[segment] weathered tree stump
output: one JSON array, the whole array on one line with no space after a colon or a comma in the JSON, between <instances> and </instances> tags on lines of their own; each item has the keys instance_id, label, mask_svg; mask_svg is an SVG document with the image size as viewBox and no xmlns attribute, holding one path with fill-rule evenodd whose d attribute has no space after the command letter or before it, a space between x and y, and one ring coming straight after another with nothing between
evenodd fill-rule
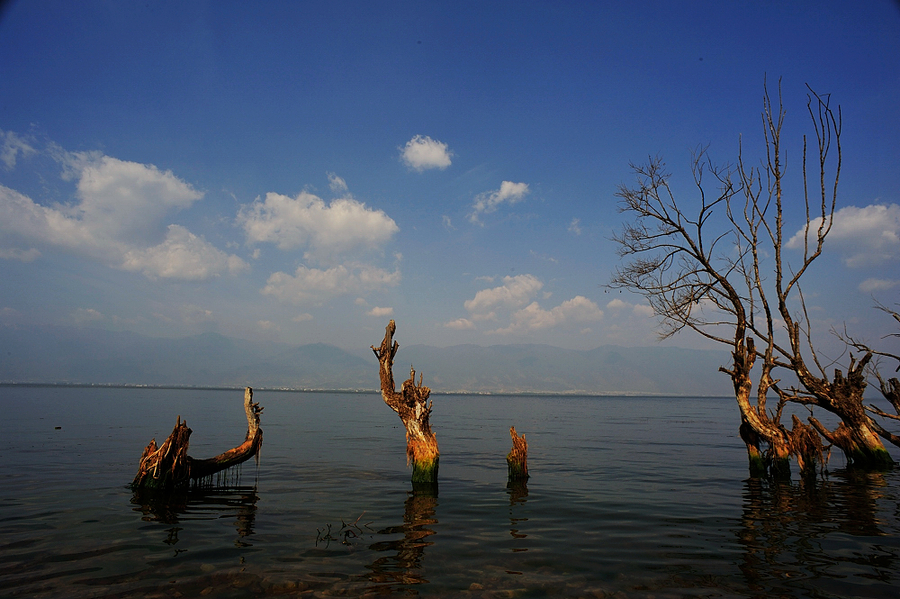
<instances>
[{"instance_id":1,"label":"weathered tree stump","mask_svg":"<svg viewBox=\"0 0 900 599\"><path fill-rule=\"evenodd\" d=\"M212 458L206 459L196 459L187 455L189 440L192 431L179 416L171 434L158 448L154 438L143 451L140 461L139 470L132 484L133 489L149 489L170 490L189 485L193 481L200 481L217 473L242 463L258 455L263 439L263 432L259 425L262 408L252 401L252 389L248 386L245 390L244 401L245 412L248 423L248 430L244 443Z\"/></svg>"},{"instance_id":2,"label":"weathered tree stump","mask_svg":"<svg viewBox=\"0 0 900 599\"><path fill-rule=\"evenodd\" d=\"M818 469L825 468L824 448L819 435L812 427L802 423L796 415L792 415L792 429L789 435L791 447L791 453L796 459L800 469L801 477L815 477Z\"/></svg>"},{"instance_id":3,"label":"weathered tree stump","mask_svg":"<svg viewBox=\"0 0 900 599\"><path fill-rule=\"evenodd\" d=\"M412 465L412 482L436 484L438 475L439 453L437 440L430 426L431 403L428 399L430 395L430 389L422 384L421 374L417 385L415 379L416 371L411 367L410 378L402 383L400 392L396 392L392 371L393 360L399 348L399 343L392 340L396 327L394 320L390 320L380 347L370 346L380 363L380 378L382 398L387 405L398 414L406 429L407 451L407 463Z\"/></svg>"},{"instance_id":4,"label":"weathered tree stump","mask_svg":"<svg viewBox=\"0 0 900 599\"><path fill-rule=\"evenodd\" d=\"M522 481L526 481L529 477L527 466L527 442L524 435L518 436L514 426L510 428L510 434L512 441L512 449L506 456L508 467L508 482Z\"/></svg>"}]
</instances>

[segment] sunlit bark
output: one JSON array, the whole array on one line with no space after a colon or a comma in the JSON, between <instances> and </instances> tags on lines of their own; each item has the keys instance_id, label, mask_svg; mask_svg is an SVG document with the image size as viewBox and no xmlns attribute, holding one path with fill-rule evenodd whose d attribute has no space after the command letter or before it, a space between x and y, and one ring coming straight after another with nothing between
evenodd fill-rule
<instances>
[{"instance_id":1,"label":"sunlit bark","mask_svg":"<svg viewBox=\"0 0 900 599\"><path fill-rule=\"evenodd\" d=\"M260 415L263 409L252 401L252 388L245 388L244 403L245 413L248 423L248 431L243 443L214 457L206 459L195 459L187 454L192 431L179 416L171 434L161 446L157 447L155 439L151 440L141 456L139 470L132 484L133 488L168 490L188 485L192 482L199 483L215 474L242 463L258 455L263 439L263 432L260 426Z\"/></svg>"},{"instance_id":2,"label":"sunlit bark","mask_svg":"<svg viewBox=\"0 0 900 599\"><path fill-rule=\"evenodd\" d=\"M510 427L510 434L512 441L512 447L506 458L508 466L508 481L526 481L529 477L527 463L527 442L524 435L520 436L516 432L515 427Z\"/></svg>"},{"instance_id":3,"label":"sunlit bark","mask_svg":"<svg viewBox=\"0 0 900 599\"><path fill-rule=\"evenodd\" d=\"M406 430L407 450L407 462L412 465L412 482L417 483L437 483L439 456L438 443L430 425L431 404L428 400L430 395L430 389L422 384L422 375L417 385L415 379L416 371L411 367L410 378L402 383L400 391L396 391L392 372L393 360L399 348L399 343L392 340L396 327L394 320L390 320L380 347L370 346L380 363L380 378L382 398L387 405L398 414Z\"/></svg>"}]
</instances>

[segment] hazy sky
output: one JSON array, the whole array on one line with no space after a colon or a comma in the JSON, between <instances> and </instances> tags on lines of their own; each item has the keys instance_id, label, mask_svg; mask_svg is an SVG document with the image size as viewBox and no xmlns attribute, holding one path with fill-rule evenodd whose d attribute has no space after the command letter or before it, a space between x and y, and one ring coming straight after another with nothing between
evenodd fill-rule
<instances>
[{"instance_id":1,"label":"hazy sky","mask_svg":"<svg viewBox=\"0 0 900 599\"><path fill-rule=\"evenodd\" d=\"M788 174L800 183L800 135L811 131L806 111L806 83L842 107L844 157L837 222L827 253L804 286L819 331L844 324L874 342L892 323L871 309L873 298L888 304L900 301L900 14L896 2L373 2L80 2L32 0L3 4L0 27L0 324L73 324L172 337L211 331L240 337L364 347L379 341L388 318L397 319L400 342L440 345L539 342L572 348L654 344L654 317L642 298L604 289L618 260L610 237L621 226L616 187L633 180L628 163L663 156L685 203L694 198L689 169L691 151L704 144L717 162L734 162L742 138L744 158L754 163L764 156L760 115L764 78L772 90L783 77ZM787 233L798 231L803 202L791 186ZM680 336L671 344L702 347L694 336Z\"/></svg>"}]
</instances>

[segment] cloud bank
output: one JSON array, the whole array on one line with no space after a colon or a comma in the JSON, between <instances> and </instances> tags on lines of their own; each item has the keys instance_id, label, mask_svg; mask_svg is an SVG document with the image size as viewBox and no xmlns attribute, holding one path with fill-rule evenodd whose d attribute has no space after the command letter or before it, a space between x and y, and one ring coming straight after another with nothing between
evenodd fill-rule
<instances>
[{"instance_id":1,"label":"cloud bank","mask_svg":"<svg viewBox=\"0 0 900 599\"><path fill-rule=\"evenodd\" d=\"M290 250L303 247L307 258L327 262L340 255L360 250L375 249L388 242L399 229L395 222L382 211L368 208L365 204L348 197L333 200L328 204L320 198L308 192L301 192L295 199L276 193L267 193L264 200L257 200L241 209L236 221L245 231L247 243L251 245L266 242L275 244L280 250Z\"/></svg>"},{"instance_id":2,"label":"cloud bank","mask_svg":"<svg viewBox=\"0 0 900 599\"><path fill-rule=\"evenodd\" d=\"M542 308L538 302L532 299L543 289L543 283L531 274L503 277L502 285L478 291L472 299L464 302L464 307L470 312L470 318L461 318L445 323L445 327L457 330L475 330L477 321L500 320L500 312L508 313L509 323L505 326L487 332L502 335L524 333L598 321L603 318L603 311L592 301L580 295L549 309Z\"/></svg>"},{"instance_id":3,"label":"cloud bank","mask_svg":"<svg viewBox=\"0 0 900 599\"><path fill-rule=\"evenodd\" d=\"M119 160L111 157L95 154L60 152L58 158L65 170L65 176L76 179L76 201L69 205L44 206L8 187L0 186L0 230L8 243L53 247L86 256L119 269L140 272L149 277L188 280L202 280L228 273L237 273L247 268L246 263L236 256L227 254L180 225L167 225L165 220L171 213L187 208L205 195L168 171L161 171L155 166ZM0 252L0 256L19 255L34 259L38 248L5 247Z\"/></svg>"},{"instance_id":4,"label":"cloud bank","mask_svg":"<svg viewBox=\"0 0 900 599\"><path fill-rule=\"evenodd\" d=\"M260 293L270 295L282 301L295 304L318 303L337 296L353 294L360 294L397 285L401 279L400 270L390 271L370 265L340 265L325 269L312 268L300 265L293 275L282 272L273 273Z\"/></svg>"},{"instance_id":5,"label":"cloud bank","mask_svg":"<svg viewBox=\"0 0 900 599\"><path fill-rule=\"evenodd\" d=\"M855 206L847 206L835 212L832 228L826 240L826 248L836 249L847 266L853 268L861 268L877 266L900 258L900 205L894 204L885 205L874 204L860 208ZM800 229L788 240L787 247L791 249L803 249L804 230ZM812 244L816 231L822 222L822 217L811 220L810 239Z\"/></svg>"}]
</instances>

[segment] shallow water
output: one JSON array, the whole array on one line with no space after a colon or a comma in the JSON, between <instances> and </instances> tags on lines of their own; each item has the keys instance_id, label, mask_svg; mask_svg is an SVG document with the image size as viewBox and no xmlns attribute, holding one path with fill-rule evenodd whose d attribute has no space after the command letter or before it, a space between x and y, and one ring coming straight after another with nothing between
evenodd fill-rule
<instances>
[{"instance_id":1,"label":"shallow water","mask_svg":"<svg viewBox=\"0 0 900 599\"><path fill-rule=\"evenodd\" d=\"M435 395L432 423L442 450L438 493L413 493L406 464L404 431L396 415L374 394L255 392L263 411L264 444L258 467L252 460L224 481L229 487L164 498L135 494L128 488L142 450L152 436L162 442L180 415L193 429L190 455L207 458L242 442L246 430L241 391L34 387L0 387L0 489L0 597L213 597L406 595L483 597L554 596L587 597L895 597L900 583L900 480L897 473L854 475L833 455L830 474L816 481L776 485L746 478L746 454L737 435L737 410L732 400L703 398L632 398ZM509 425L528 438L530 480L523 486L507 488L505 454L510 450Z\"/></svg>"}]
</instances>

